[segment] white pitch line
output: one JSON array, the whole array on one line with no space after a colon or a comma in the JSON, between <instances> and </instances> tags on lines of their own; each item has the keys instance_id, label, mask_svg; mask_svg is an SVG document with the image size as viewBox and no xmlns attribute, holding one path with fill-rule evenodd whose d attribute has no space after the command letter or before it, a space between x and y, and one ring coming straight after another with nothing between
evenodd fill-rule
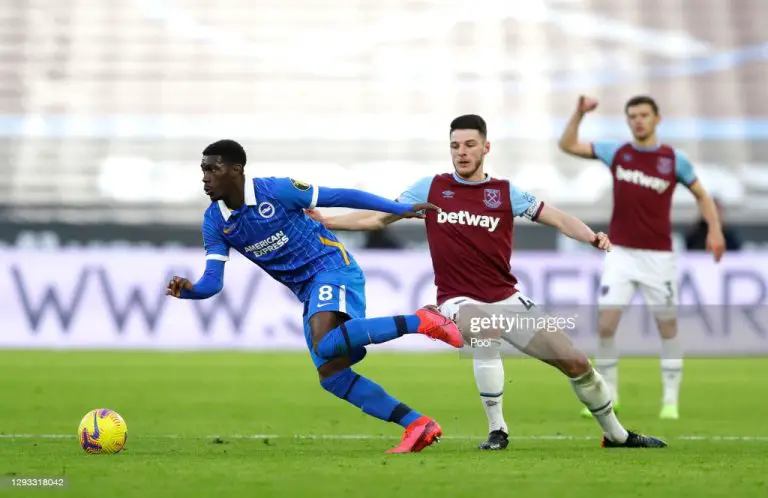
<instances>
[{"instance_id":1,"label":"white pitch line","mask_svg":"<svg viewBox=\"0 0 768 498\"><path fill-rule=\"evenodd\" d=\"M182 435L162 434L155 435L149 434L145 439L210 439L219 438L223 440L260 439L296 439L319 440L394 440L399 439L400 435L342 434L334 434L300 435L257 434L245 435L241 434L229 435L186 436ZM667 438L673 440L718 442L719 441L764 442L768 442L768 436L683 435ZM547 435L517 436L512 435L508 439L522 441L582 441L599 440L597 436ZM74 439L79 436L72 434L0 434L0 439ZM484 435L471 436L467 435L449 435L443 437L444 440L476 440L483 439Z\"/></svg>"}]
</instances>

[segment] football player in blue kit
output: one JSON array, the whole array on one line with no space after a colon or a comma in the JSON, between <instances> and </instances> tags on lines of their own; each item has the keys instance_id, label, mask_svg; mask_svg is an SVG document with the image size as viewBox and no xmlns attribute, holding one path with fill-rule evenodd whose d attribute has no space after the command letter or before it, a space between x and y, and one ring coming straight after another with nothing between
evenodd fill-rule
<instances>
[{"instance_id":1,"label":"football player in blue kit","mask_svg":"<svg viewBox=\"0 0 768 498\"><path fill-rule=\"evenodd\" d=\"M423 210L440 210L432 203L404 204L358 190L321 187L286 178L265 177L247 178L245 174L246 152L240 144L231 140L222 140L205 147L201 164L204 190L212 202L204 214L202 233L206 256L206 269L196 284L185 278L175 276L168 284L166 294L182 299L207 299L222 291L224 267L232 248L291 290L304 305L303 319L306 342L324 389L361 409L364 413L384 421L396 423L405 428L401 443L387 452L394 453L418 452L438 440L443 432L437 421L416 411L388 394L382 387L350 368L366 355L365 345L387 342L406 334L419 333L461 349L464 342L458 327L433 306L426 306L409 315L365 318L365 280L361 268L332 232L304 212L317 207L344 207L392 213L405 218L423 218Z\"/></svg>"}]
</instances>

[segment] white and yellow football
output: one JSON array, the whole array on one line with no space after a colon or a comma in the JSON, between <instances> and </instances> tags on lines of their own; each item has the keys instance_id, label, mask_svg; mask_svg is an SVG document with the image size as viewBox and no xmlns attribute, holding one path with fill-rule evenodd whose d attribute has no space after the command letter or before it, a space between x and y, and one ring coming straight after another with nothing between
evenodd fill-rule
<instances>
[{"instance_id":1,"label":"white and yellow football","mask_svg":"<svg viewBox=\"0 0 768 498\"><path fill-rule=\"evenodd\" d=\"M127 425L119 413L109 409L102 408L92 410L85 415L80 423L78 434L81 447L88 453L95 454L112 454L120 452L123 448L127 439Z\"/></svg>"}]
</instances>

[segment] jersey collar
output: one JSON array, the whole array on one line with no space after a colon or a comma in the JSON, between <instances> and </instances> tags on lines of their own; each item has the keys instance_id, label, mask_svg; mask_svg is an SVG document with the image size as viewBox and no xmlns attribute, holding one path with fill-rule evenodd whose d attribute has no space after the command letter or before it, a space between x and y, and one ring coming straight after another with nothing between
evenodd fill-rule
<instances>
[{"instance_id":1,"label":"jersey collar","mask_svg":"<svg viewBox=\"0 0 768 498\"><path fill-rule=\"evenodd\" d=\"M661 147L660 143L655 144L657 145L647 146L643 146L639 145L634 142L630 142L630 146L634 148L636 150L642 152L652 152L657 150Z\"/></svg>"},{"instance_id":2,"label":"jersey collar","mask_svg":"<svg viewBox=\"0 0 768 498\"><path fill-rule=\"evenodd\" d=\"M491 177L486 173L485 175L485 179L476 182L472 181L469 181L461 177L454 171L452 174L454 179L458 182L463 184L472 185L477 185L486 183L490 181Z\"/></svg>"},{"instance_id":3,"label":"jersey collar","mask_svg":"<svg viewBox=\"0 0 768 498\"><path fill-rule=\"evenodd\" d=\"M253 177L246 177L244 188L244 193L245 205L250 206L255 206L257 202L255 190L255 183ZM231 216L232 212L226 205L223 200L218 200L218 206L224 221L228 221Z\"/></svg>"}]
</instances>

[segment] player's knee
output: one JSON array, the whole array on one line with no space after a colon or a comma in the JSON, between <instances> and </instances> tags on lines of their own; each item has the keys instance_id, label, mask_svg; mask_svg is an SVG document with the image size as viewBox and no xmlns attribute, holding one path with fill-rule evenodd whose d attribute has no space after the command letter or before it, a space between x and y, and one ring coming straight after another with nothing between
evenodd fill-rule
<instances>
[{"instance_id":1,"label":"player's knee","mask_svg":"<svg viewBox=\"0 0 768 498\"><path fill-rule=\"evenodd\" d=\"M331 378L335 375L341 370L329 364L325 364L318 368L318 372L319 380L322 386L326 389L326 381Z\"/></svg>"},{"instance_id":2,"label":"player's knee","mask_svg":"<svg viewBox=\"0 0 768 498\"><path fill-rule=\"evenodd\" d=\"M615 336L615 333L616 329L612 327L599 327L598 330L598 334L600 338L611 338Z\"/></svg>"},{"instance_id":3,"label":"player's knee","mask_svg":"<svg viewBox=\"0 0 768 498\"><path fill-rule=\"evenodd\" d=\"M318 375L322 385L327 380L333 377L351 366L350 357L339 357L325 363L317 368Z\"/></svg>"},{"instance_id":4,"label":"player's knee","mask_svg":"<svg viewBox=\"0 0 768 498\"><path fill-rule=\"evenodd\" d=\"M559 361L559 366L561 371L570 378L577 378L589 372L592 367L586 355L578 349L572 348L567 355Z\"/></svg>"},{"instance_id":5,"label":"player's knee","mask_svg":"<svg viewBox=\"0 0 768 498\"><path fill-rule=\"evenodd\" d=\"M606 309L600 311L598 322L598 333L601 338L609 338L615 335L621 316L621 311L617 309Z\"/></svg>"},{"instance_id":6,"label":"player's knee","mask_svg":"<svg viewBox=\"0 0 768 498\"><path fill-rule=\"evenodd\" d=\"M658 314L657 317L657 321L658 329L660 334L663 339L670 339L674 338L677 334L677 322L676 318L667 314Z\"/></svg>"}]
</instances>

